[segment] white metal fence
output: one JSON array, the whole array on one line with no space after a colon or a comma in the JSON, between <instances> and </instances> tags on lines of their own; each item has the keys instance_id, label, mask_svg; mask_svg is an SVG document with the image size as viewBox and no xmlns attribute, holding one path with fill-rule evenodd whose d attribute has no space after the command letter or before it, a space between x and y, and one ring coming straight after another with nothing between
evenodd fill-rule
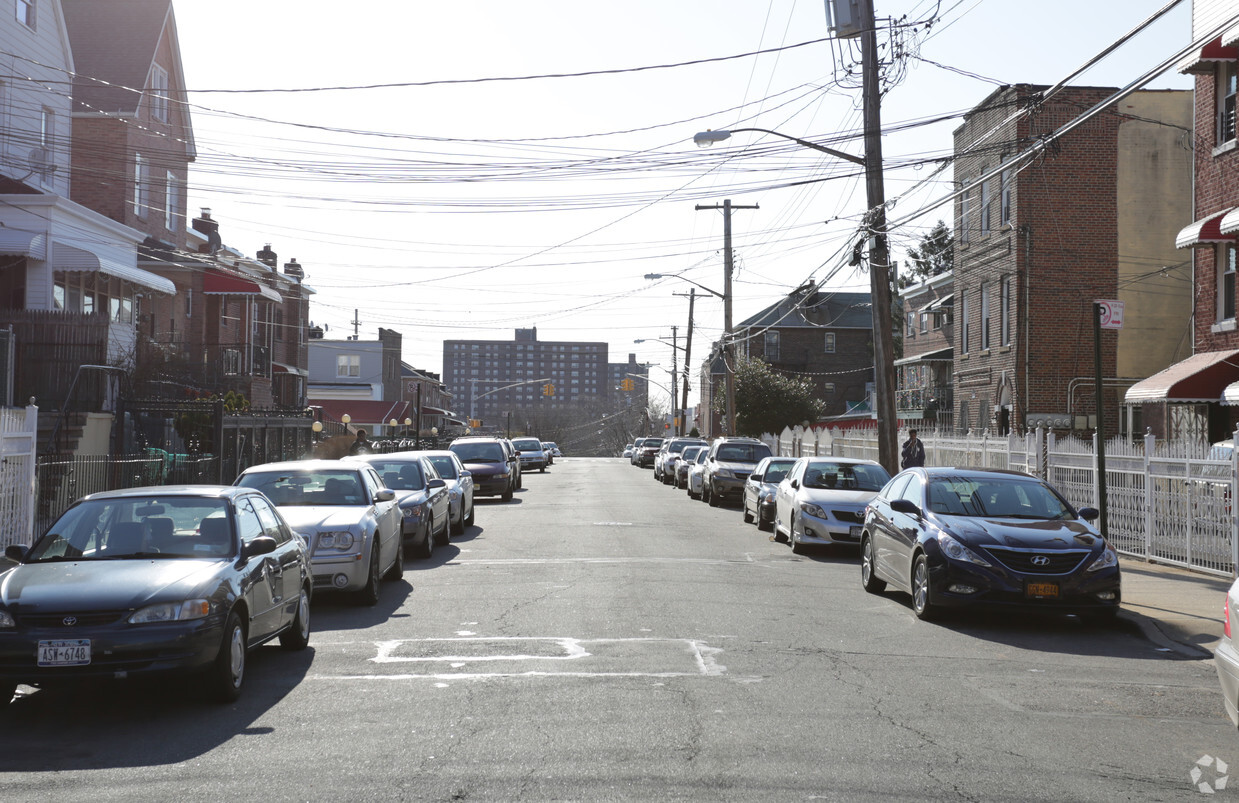
<instances>
[{"instance_id":1,"label":"white metal fence","mask_svg":"<svg viewBox=\"0 0 1239 803\"><path fill-rule=\"evenodd\" d=\"M1148 434L1138 443L1116 439L1106 443L1107 534L1112 544L1123 554L1224 576L1234 576L1239 563L1239 519L1232 503L1239 488L1239 449L1221 455L1204 443L1162 442ZM1042 477L1061 491L1076 506L1101 507L1096 440L1062 437L1040 429L1023 435L993 436L986 433L965 436L921 430L917 433L926 448L926 464L1014 470ZM876 429L806 430L799 427L761 438L782 456L827 455L877 459L878 447Z\"/></svg>"},{"instance_id":2,"label":"white metal fence","mask_svg":"<svg viewBox=\"0 0 1239 803\"><path fill-rule=\"evenodd\" d=\"M0 408L0 547L16 544L30 544L33 535L36 493L35 480L38 407L30 406L24 408Z\"/></svg>"}]
</instances>

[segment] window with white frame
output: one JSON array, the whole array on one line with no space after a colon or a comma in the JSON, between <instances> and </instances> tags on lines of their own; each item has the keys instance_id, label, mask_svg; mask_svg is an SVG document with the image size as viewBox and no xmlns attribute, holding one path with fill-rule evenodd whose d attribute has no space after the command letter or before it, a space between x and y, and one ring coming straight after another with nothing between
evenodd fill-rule
<instances>
[{"instance_id":1,"label":"window with white frame","mask_svg":"<svg viewBox=\"0 0 1239 803\"><path fill-rule=\"evenodd\" d=\"M1217 78L1217 142L1219 146L1236 139L1236 95L1239 90L1239 74L1235 61L1228 61L1219 64Z\"/></svg>"},{"instance_id":2,"label":"window with white frame","mask_svg":"<svg viewBox=\"0 0 1239 803\"><path fill-rule=\"evenodd\" d=\"M967 295L961 291L960 296L960 350L961 354L967 354L969 351L970 328L969 323L969 305Z\"/></svg>"},{"instance_id":3,"label":"window with white frame","mask_svg":"<svg viewBox=\"0 0 1239 803\"><path fill-rule=\"evenodd\" d=\"M990 348L990 313L991 309L990 298L990 283L982 283L980 289L980 349L985 350Z\"/></svg>"},{"instance_id":4,"label":"window with white frame","mask_svg":"<svg viewBox=\"0 0 1239 803\"><path fill-rule=\"evenodd\" d=\"M824 335L824 353L835 353L836 349L836 337L834 332L826 332Z\"/></svg>"},{"instance_id":5,"label":"window with white frame","mask_svg":"<svg viewBox=\"0 0 1239 803\"><path fill-rule=\"evenodd\" d=\"M931 315L932 314L926 311L919 312L920 324L920 330L923 335L929 332L929 320Z\"/></svg>"},{"instance_id":6,"label":"window with white frame","mask_svg":"<svg viewBox=\"0 0 1239 803\"><path fill-rule=\"evenodd\" d=\"M163 122L168 122L169 88L168 72L156 64L152 66L150 80L150 109L152 117Z\"/></svg>"},{"instance_id":7,"label":"window with white frame","mask_svg":"<svg viewBox=\"0 0 1239 803\"><path fill-rule=\"evenodd\" d=\"M193 311L193 288L187 288L185 296L186 302L186 308L185 313L187 318L192 317Z\"/></svg>"},{"instance_id":8,"label":"window with white frame","mask_svg":"<svg viewBox=\"0 0 1239 803\"><path fill-rule=\"evenodd\" d=\"M915 336L916 330L916 312L910 309L906 314L906 335L910 337Z\"/></svg>"},{"instance_id":9,"label":"window with white frame","mask_svg":"<svg viewBox=\"0 0 1239 803\"><path fill-rule=\"evenodd\" d=\"M165 192L165 211L164 226L170 232L176 232L178 228L180 195L179 181L174 173L170 171L166 173Z\"/></svg>"},{"instance_id":10,"label":"window with white frame","mask_svg":"<svg viewBox=\"0 0 1239 803\"><path fill-rule=\"evenodd\" d=\"M50 153L55 149L55 142L56 126L55 113L51 108L43 107L41 114L40 146L45 149Z\"/></svg>"},{"instance_id":11,"label":"window with white frame","mask_svg":"<svg viewBox=\"0 0 1239 803\"><path fill-rule=\"evenodd\" d=\"M18 22L32 30L36 28L37 11L36 0L16 0L16 18Z\"/></svg>"},{"instance_id":12,"label":"window with white frame","mask_svg":"<svg viewBox=\"0 0 1239 803\"><path fill-rule=\"evenodd\" d=\"M337 377L360 377L360 355L337 355ZM472 373L477 374L476 370Z\"/></svg>"},{"instance_id":13,"label":"window with white frame","mask_svg":"<svg viewBox=\"0 0 1239 803\"><path fill-rule=\"evenodd\" d=\"M133 179L133 214L140 218L145 218L148 205L145 176L146 172L145 160L140 153L135 153Z\"/></svg>"},{"instance_id":14,"label":"window with white frame","mask_svg":"<svg viewBox=\"0 0 1239 803\"><path fill-rule=\"evenodd\" d=\"M1225 246L1222 258L1221 268L1218 272L1218 288L1217 317L1218 321L1235 319L1236 306L1235 299L1236 281L1236 248L1232 246Z\"/></svg>"},{"instance_id":15,"label":"window with white frame","mask_svg":"<svg viewBox=\"0 0 1239 803\"><path fill-rule=\"evenodd\" d=\"M1009 346L1011 342L1011 307L1012 301L1010 276L1003 276L1000 283L1000 337L1002 346Z\"/></svg>"}]
</instances>

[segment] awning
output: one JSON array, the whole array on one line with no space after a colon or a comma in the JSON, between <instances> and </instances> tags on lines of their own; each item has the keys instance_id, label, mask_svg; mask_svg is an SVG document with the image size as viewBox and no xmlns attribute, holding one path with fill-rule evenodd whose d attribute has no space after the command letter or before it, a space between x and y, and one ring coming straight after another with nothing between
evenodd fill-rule
<instances>
[{"instance_id":1,"label":"awning","mask_svg":"<svg viewBox=\"0 0 1239 803\"><path fill-rule=\"evenodd\" d=\"M204 276L204 293L208 294L229 295L259 295L274 302L281 303L283 299L278 292L254 280L237 275L223 272L215 269L208 269Z\"/></svg>"},{"instance_id":2,"label":"awning","mask_svg":"<svg viewBox=\"0 0 1239 803\"><path fill-rule=\"evenodd\" d=\"M274 372L279 373L288 373L304 377L308 377L308 370L300 369L298 367L273 361L271 364Z\"/></svg>"},{"instance_id":3,"label":"awning","mask_svg":"<svg viewBox=\"0 0 1239 803\"><path fill-rule=\"evenodd\" d=\"M391 402L376 400L326 399L316 399L310 398L307 403L309 407L321 407L326 417L339 422L345 414L349 415L351 425L363 426L388 425L389 420L394 419L402 426L405 418L413 419L414 413L412 404L408 402Z\"/></svg>"},{"instance_id":4,"label":"awning","mask_svg":"<svg viewBox=\"0 0 1239 803\"><path fill-rule=\"evenodd\" d=\"M1220 221L1219 228L1220 233L1224 235L1230 235L1239 234L1239 207L1225 214Z\"/></svg>"},{"instance_id":5,"label":"awning","mask_svg":"<svg viewBox=\"0 0 1239 803\"><path fill-rule=\"evenodd\" d=\"M1239 380L1229 385L1224 389L1221 402L1223 405L1232 406L1239 405Z\"/></svg>"},{"instance_id":6,"label":"awning","mask_svg":"<svg viewBox=\"0 0 1239 803\"><path fill-rule=\"evenodd\" d=\"M147 271L100 256L90 251L60 242L53 242L51 264L54 271L82 271L99 272L125 280L168 295L176 295L175 285L170 280Z\"/></svg>"},{"instance_id":7,"label":"awning","mask_svg":"<svg viewBox=\"0 0 1239 803\"><path fill-rule=\"evenodd\" d=\"M449 416L453 414L450 411L427 405L423 405L421 408L422 414L439 415Z\"/></svg>"},{"instance_id":8,"label":"awning","mask_svg":"<svg viewBox=\"0 0 1239 803\"><path fill-rule=\"evenodd\" d=\"M1239 350L1198 353L1130 387L1125 394L1124 403L1131 404L1158 402L1220 402L1228 385L1239 381Z\"/></svg>"},{"instance_id":9,"label":"awning","mask_svg":"<svg viewBox=\"0 0 1239 803\"><path fill-rule=\"evenodd\" d=\"M1187 226L1181 230L1176 238L1176 249L1205 246L1221 243L1235 243L1238 238L1236 234L1223 234L1220 229L1223 218L1233 210L1228 208L1209 215Z\"/></svg>"},{"instance_id":10,"label":"awning","mask_svg":"<svg viewBox=\"0 0 1239 803\"><path fill-rule=\"evenodd\" d=\"M907 357L895 361L892 365L899 366L921 362L953 362L953 346L919 355Z\"/></svg>"},{"instance_id":11,"label":"awning","mask_svg":"<svg viewBox=\"0 0 1239 803\"><path fill-rule=\"evenodd\" d=\"M23 256L38 260L45 260L47 252L47 237L45 233L31 232L5 228L0 228L0 254L16 256Z\"/></svg>"},{"instance_id":12,"label":"awning","mask_svg":"<svg viewBox=\"0 0 1239 803\"><path fill-rule=\"evenodd\" d=\"M1218 37L1201 48L1202 49L1178 66L1179 73L1188 73L1197 74L1210 72L1214 69L1214 65L1220 62L1230 62L1239 61L1239 48L1231 44L1223 44L1223 37ZM1234 37L1227 36L1228 42Z\"/></svg>"},{"instance_id":13,"label":"awning","mask_svg":"<svg viewBox=\"0 0 1239 803\"><path fill-rule=\"evenodd\" d=\"M953 306L953 302L954 294L952 293L941 297L927 305L927 310L932 311L944 306Z\"/></svg>"}]
</instances>

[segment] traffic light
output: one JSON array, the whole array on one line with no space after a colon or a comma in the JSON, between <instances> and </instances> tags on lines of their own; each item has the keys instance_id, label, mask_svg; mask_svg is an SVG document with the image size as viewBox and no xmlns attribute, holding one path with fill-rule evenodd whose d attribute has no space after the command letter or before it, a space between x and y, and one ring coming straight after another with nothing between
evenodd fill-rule
<instances>
[{"instance_id":1,"label":"traffic light","mask_svg":"<svg viewBox=\"0 0 1239 803\"><path fill-rule=\"evenodd\" d=\"M554 396L555 386L552 384L548 383L543 385L542 392L544 396Z\"/></svg>"},{"instance_id":2,"label":"traffic light","mask_svg":"<svg viewBox=\"0 0 1239 803\"><path fill-rule=\"evenodd\" d=\"M635 382L630 378L624 378L621 383L621 390L628 392L634 390L635 386Z\"/></svg>"},{"instance_id":3,"label":"traffic light","mask_svg":"<svg viewBox=\"0 0 1239 803\"><path fill-rule=\"evenodd\" d=\"M664 423L664 429L666 430L670 429L670 426L672 426L668 423Z\"/></svg>"},{"instance_id":4,"label":"traffic light","mask_svg":"<svg viewBox=\"0 0 1239 803\"><path fill-rule=\"evenodd\" d=\"M482 421L478 419L470 419L469 424L471 428L476 429L480 429L482 425Z\"/></svg>"}]
</instances>

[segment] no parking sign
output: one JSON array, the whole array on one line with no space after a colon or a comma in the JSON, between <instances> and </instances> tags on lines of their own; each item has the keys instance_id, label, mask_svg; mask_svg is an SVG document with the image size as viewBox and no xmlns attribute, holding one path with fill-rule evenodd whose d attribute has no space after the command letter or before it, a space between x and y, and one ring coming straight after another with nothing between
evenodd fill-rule
<instances>
[{"instance_id":1,"label":"no parking sign","mask_svg":"<svg viewBox=\"0 0 1239 803\"><path fill-rule=\"evenodd\" d=\"M1123 329L1124 302L1116 300L1104 300L1098 299L1093 302L1099 306L1100 322L1100 327L1104 329Z\"/></svg>"}]
</instances>

